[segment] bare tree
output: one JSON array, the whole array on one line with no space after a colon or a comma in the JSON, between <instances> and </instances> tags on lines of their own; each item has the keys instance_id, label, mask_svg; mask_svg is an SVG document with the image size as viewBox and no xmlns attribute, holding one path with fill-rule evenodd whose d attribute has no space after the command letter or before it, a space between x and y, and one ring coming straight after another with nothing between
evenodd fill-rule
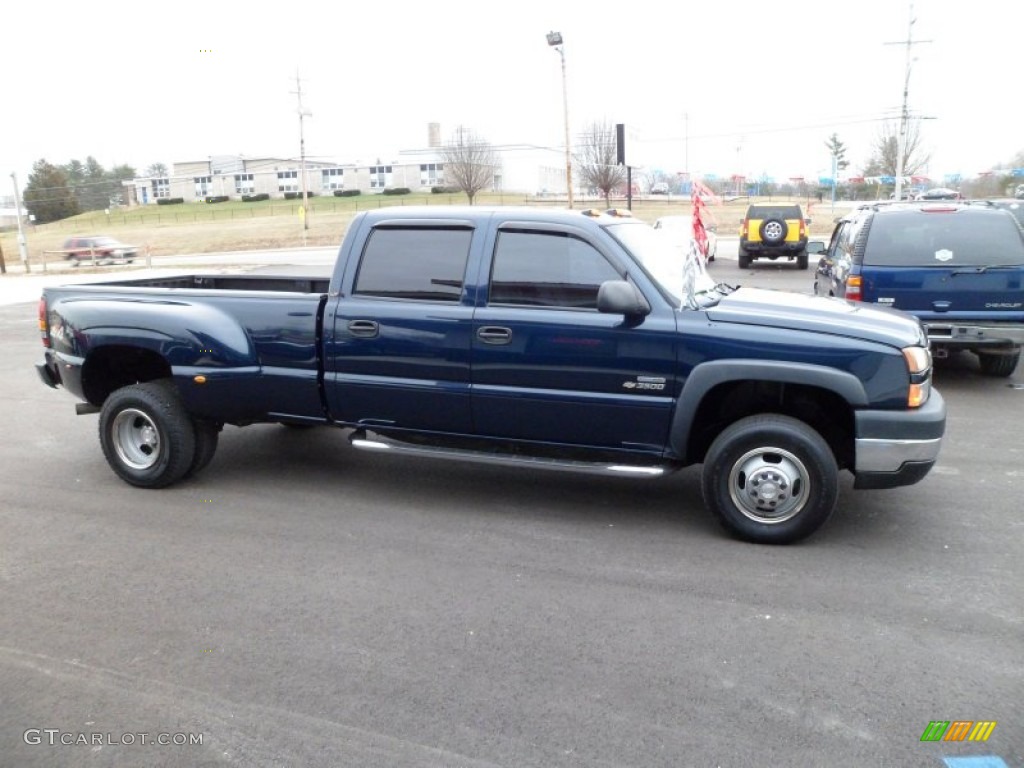
<instances>
[{"instance_id":1,"label":"bare tree","mask_svg":"<svg viewBox=\"0 0 1024 768\"><path fill-rule=\"evenodd\" d=\"M617 164L617 147L615 126L607 121L596 121L588 126L577 142L575 154L576 170L586 188L599 190L604 196L606 205L610 205L610 198L613 191L622 184L626 176L626 168Z\"/></svg>"},{"instance_id":2,"label":"bare tree","mask_svg":"<svg viewBox=\"0 0 1024 768\"><path fill-rule=\"evenodd\" d=\"M459 126L442 150L445 182L457 187L466 194L471 206L477 193L491 185L498 162L494 148L484 139L465 127Z\"/></svg>"},{"instance_id":3,"label":"bare tree","mask_svg":"<svg viewBox=\"0 0 1024 768\"><path fill-rule=\"evenodd\" d=\"M895 176L898 168L899 124L891 121L883 124L875 143L874 154L865 169L865 174L870 176L879 175ZM903 155L903 175L915 175L926 167L931 158L929 153L925 152L921 144L920 121L912 120L907 123L906 139Z\"/></svg>"}]
</instances>

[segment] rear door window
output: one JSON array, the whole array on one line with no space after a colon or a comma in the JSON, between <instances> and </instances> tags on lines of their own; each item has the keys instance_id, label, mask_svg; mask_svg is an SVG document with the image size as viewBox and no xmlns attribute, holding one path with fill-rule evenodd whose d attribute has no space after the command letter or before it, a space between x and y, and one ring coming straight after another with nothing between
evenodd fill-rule
<instances>
[{"instance_id":1,"label":"rear door window","mask_svg":"<svg viewBox=\"0 0 1024 768\"><path fill-rule=\"evenodd\" d=\"M461 296L472 231L465 228L408 227L386 228L374 229L367 243L360 264L353 291L355 295L458 303Z\"/></svg>"},{"instance_id":2,"label":"rear door window","mask_svg":"<svg viewBox=\"0 0 1024 768\"><path fill-rule=\"evenodd\" d=\"M876 216L872 222L866 243L863 264L873 266L946 267L1024 265L1024 236L1012 218L996 211L919 212L908 211Z\"/></svg>"}]
</instances>

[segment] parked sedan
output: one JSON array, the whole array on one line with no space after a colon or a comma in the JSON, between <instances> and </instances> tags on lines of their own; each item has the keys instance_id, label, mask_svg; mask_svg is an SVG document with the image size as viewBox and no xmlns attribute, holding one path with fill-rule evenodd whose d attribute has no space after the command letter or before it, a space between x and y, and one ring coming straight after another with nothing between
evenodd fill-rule
<instances>
[{"instance_id":1,"label":"parked sedan","mask_svg":"<svg viewBox=\"0 0 1024 768\"><path fill-rule=\"evenodd\" d=\"M66 240L63 246L65 259L72 260L76 266L82 261L93 261L98 264L131 263L137 257L138 251L137 246L123 244L112 237L104 236L86 236L84 237L73 237Z\"/></svg>"},{"instance_id":2,"label":"parked sedan","mask_svg":"<svg viewBox=\"0 0 1024 768\"><path fill-rule=\"evenodd\" d=\"M693 228L692 215L671 215L658 218L653 225L654 229L661 230L677 244L688 244L693 237ZM716 227L712 224L704 223L708 241L707 262L714 262L717 252L717 240Z\"/></svg>"}]
</instances>

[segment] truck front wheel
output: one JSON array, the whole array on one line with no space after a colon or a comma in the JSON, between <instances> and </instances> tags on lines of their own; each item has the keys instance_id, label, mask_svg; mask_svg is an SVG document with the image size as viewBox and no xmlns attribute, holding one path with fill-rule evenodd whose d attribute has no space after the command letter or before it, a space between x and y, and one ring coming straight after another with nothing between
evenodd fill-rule
<instances>
[{"instance_id":1,"label":"truck front wheel","mask_svg":"<svg viewBox=\"0 0 1024 768\"><path fill-rule=\"evenodd\" d=\"M771 414L747 417L729 426L712 443L704 462L702 487L705 503L729 532L740 539L764 544L784 544L798 541L810 535L827 521L835 508L838 496L838 467L831 450L823 438L803 422L787 416Z\"/></svg>"},{"instance_id":2,"label":"truck front wheel","mask_svg":"<svg viewBox=\"0 0 1024 768\"><path fill-rule=\"evenodd\" d=\"M102 448L108 463L117 475L130 484L145 488L160 488L171 484L182 478L192 468L196 450L196 437L193 422L185 411L171 382L158 381L127 386L113 392L104 403L99 420L99 435Z\"/></svg>"}]
</instances>

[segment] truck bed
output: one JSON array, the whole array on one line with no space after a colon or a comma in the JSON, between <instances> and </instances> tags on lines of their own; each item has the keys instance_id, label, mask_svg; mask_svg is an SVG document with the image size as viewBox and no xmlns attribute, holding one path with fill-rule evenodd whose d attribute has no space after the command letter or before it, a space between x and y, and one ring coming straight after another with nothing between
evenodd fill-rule
<instances>
[{"instance_id":1,"label":"truck bed","mask_svg":"<svg viewBox=\"0 0 1024 768\"><path fill-rule=\"evenodd\" d=\"M99 287L103 288L112 287L194 289L280 292L324 294L328 293L330 277L312 277L268 275L208 275L196 274L151 278L146 278L83 284L79 288Z\"/></svg>"}]
</instances>

